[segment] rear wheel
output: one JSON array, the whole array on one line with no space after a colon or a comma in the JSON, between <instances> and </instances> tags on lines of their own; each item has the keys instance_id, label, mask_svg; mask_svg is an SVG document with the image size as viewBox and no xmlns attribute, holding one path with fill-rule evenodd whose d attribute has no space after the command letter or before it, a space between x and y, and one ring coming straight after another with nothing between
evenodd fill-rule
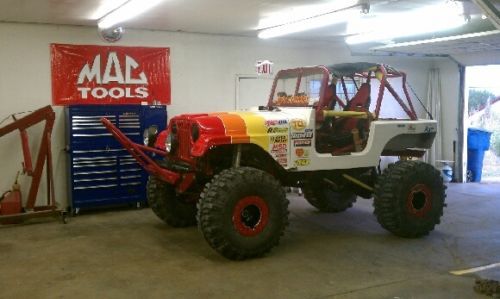
<instances>
[{"instance_id":1,"label":"rear wheel","mask_svg":"<svg viewBox=\"0 0 500 299\"><path fill-rule=\"evenodd\" d=\"M304 196L308 202L322 212L332 213L336 213L344 211L349 208L352 207L357 197L354 193L347 191L338 192L333 190L331 186L321 178L315 178L307 181L303 188Z\"/></svg>"},{"instance_id":2,"label":"rear wheel","mask_svg":"<svg viewBox=\"0 0 500 299\"><path fill-rule=\"evenodd\" d=\"M198 205L198 221L200 229L210 246L222 255L229 259L238 260L260 256L266 253L273 247L278 244L288 222L288 202L283 189L275 178L269 174L260 170L248 167L225 169L214 177L211 182L206 185Z\"/></svg>"},{"instance_id":3,"label":"rear wheel","mask_svg":"<svg viewBox=\"0 0 500 299\"><path fill-rule=\"evenodd\" d=\"M162 181L158 178L150 175L147 184L147 194L148 204L156 215L172 227L184 227L194 225L196 224L196 203L188 201L188 197L184 195L177 195L173 186Z\"/></svg>"},{"instance_id":4,"label":"rear wheel","mask_svg":"<svg viewBox=\"0 0 500 299\"><path fill-rule=\"evenodd\" d=\"M387 168L379 178L375 185L374 198L374 212L380 224L389 231L398 236L412 238L419 237L427 234L434 229L435 225L440 224L440 218L443 214L443 209L445 205L445 191L446 187L439 172L432 165L419 161L400 161Z\"/></svg>"}]
</instances>

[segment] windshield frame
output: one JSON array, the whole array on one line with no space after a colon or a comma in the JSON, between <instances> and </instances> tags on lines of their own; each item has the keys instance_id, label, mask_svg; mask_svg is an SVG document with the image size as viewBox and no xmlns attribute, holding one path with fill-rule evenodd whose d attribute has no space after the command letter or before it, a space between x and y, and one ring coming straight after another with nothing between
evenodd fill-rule
<instances>
[{"instance_id":1,"label":"windshield frame","mask_svg":"<svg viewBox=\"0 0 500 299\"><path fill-rule=\"evenodd\" d=\"M326 91L326 87L328 86L330 74L328 70L325 66L314 66L310 67L305 67L289 69L281 70L275 76L268 101L267 107L269 108L276 107L273 103L277 85L279 80L284 79L288 79L297 78L294 96L298 96L299 90L301 85L302 77L310 75L321 75L321 85L319 95L319 100L316 109L324 105L325 95ZM280 107L312 107L310 106L295 106L291 105L289 106L283 105L285 106L277 106Z\"/></svg>"}]
</instances>

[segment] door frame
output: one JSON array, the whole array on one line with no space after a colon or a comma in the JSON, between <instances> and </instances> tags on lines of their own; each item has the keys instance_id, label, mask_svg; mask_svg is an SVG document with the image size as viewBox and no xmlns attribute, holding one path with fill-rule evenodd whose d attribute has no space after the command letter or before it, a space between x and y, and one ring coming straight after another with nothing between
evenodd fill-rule
<instances>
[{"instance_id":1,"label":"door frame","mask_svg":"<svg viewBox=\"0 0 500 299\"><path fill-rule=\"evenodd\" d=\"M240 88L240 82L241 80L250 79L260 79L273 80L273 76L264 75L248 74L236 74L235 77L235 97L234 106L235 110L237 110L241 109L240 106L240 94L239 96Z\"/></svg>"}]
</instances>

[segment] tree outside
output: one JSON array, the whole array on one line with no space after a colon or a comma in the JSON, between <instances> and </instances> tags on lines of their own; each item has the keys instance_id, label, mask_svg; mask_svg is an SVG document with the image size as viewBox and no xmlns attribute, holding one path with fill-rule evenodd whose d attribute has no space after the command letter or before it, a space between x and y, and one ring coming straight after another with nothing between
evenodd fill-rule
<instances>
[{"instance_id":1,"label":"tree outside","mask_svg":"<svg viewBox=\"0 0 500 299\"><path fill-rule=\"evenodd\" d=\"M479 111L485 108L490 98L494 98L495 96L491 91L474 88L470 88L469 90L468 107L469 115L471 115L478 111Z\"/></svg>"}]
</instances>

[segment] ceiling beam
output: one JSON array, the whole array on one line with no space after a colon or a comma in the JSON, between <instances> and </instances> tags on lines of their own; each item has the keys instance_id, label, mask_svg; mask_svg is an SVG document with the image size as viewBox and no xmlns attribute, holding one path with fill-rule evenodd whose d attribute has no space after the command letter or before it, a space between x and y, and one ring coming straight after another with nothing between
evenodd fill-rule
<instances>
[{"instance_id":1,"label":"ceiling beam","mask_svg":"<svg viewBox=\"0 0 500 299\"><path fill-rule=\"evenodd\" d=\"M497 29L500 29L500 13L498 9L496 8L494 4L492 4L490 0L473 0L474 3L482 10L483 14L487 16L488 18L493 24Z\"/></svg>"}]
</instances>

